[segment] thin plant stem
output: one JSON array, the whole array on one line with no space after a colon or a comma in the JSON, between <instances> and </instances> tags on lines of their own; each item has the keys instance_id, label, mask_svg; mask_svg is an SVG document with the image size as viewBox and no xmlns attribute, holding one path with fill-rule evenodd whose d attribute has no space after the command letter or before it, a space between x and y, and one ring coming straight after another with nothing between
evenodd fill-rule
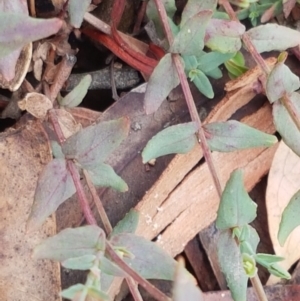
<instances>
[{"instance_id":1,"label":"thin plant stem","mask_svg":"<svg viewBox=\"0 0 300 301\"><path fill-rule=\"evenodd\" d=\"M259 278L257 272L254 277L250 278L253 288L254 288L258 298L261 301L268 301L267 297L264 290L261 282Z\"/></svg>"},{"instance_id":2,"label":"thin plant stem","mask_svg":"<svg viewBox=\"0 0 300 301\"><path fill-rule=\"evenodd\" d=\"M128 277L126 277L126 281L128 285L130 291L135 301L143 301L143 299L138 289L138 285L137 284L133 279L134 278Z\"/></svg>"},{"instance_id":3,"label":"thin plant stem","mask_svg":"<svg viewBox=\"0 0 300 301\"><path fill-rule=\"evenodd\" d=\"M102 203L93 184L87 171L83 169L83 173L88 187L90 191L93 198L94 202L96 206L101 219L106 233L108 236L112 231L112 226L109 220Z\"/></svg>"},{"instance_id":4,"label":"thin plant stem","mask_svg":"<svg viewBox=\"0 0 300 301\"><path fill-rule=\"evenodd\" d=\"M111 245L109 241L106 241L106 250L108 254L115 263L130 276L134 279L145 289L155 298L159 301L171 301L171 299L162 292L159 290L148 281L142 277L130 267L128 265L122 258L120 258Z\"/></svg>"},{"instance_id":5,"label":"thin plant stem","mask_svg":"<svg viewBox=\"0 0 300 301\"><path fill-rule=\"evenodd\" d=\"M51 122L54 130L58 139L59 144L62 145L62 143L66 140L61 128L58 121L55 111L52 109L48 111L48 115Z\"/></svg>"}]
</instances>

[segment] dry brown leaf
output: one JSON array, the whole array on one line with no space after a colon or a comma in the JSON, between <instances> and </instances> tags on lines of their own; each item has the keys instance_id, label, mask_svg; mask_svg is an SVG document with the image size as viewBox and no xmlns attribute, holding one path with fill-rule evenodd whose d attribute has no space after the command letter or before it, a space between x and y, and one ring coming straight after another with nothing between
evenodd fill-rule
<instances>
[{"instance_id":1,"label":"dry brown leaf","mask_svg":"<svg viewBox=\"0 0 300 301\"><path fill-rule=\"evenodd\" d=\"M269 174L266 196L266 204L268 215L268 221L270 237L273 244L273 247L276 255L282 256L286 259L279 264L285 269L289 269L294 262L300 258L300 229L299 227L294 230L288 238L283 248L281 247L278 241L277 236L282 213L285 208L292 197L300 187L300 159L282 140L275 154ZM273 284L279 281L279 278L271 276L267 284Z\"/></svg>"},{"instance_id":2,"label":"dry brown leaf","mask_svg":"<svg viewBox=\"0 0 300 301\"><path fill-rule=\"evenodd\" d=\"M60 270L58 264L50 261L36 261L31 258L33 248L41 241L47 237L55 234L56 230L55 219L50 216L38 232L27 234L25 230L26 223L33 200L37 179L43 167L51 158L47 140L43 130L39 121L33 122L29 122L22 128L0 135L0 210L0 243L1 247L0 252L0 300L7 301L49 300L54 301L58 301L62 299L57 295L60 290Z\"/></svg>"},{"instance_id":3,"label":"dry brown leaf","mask_svg":"<svg viewBox=\"0 0 300 301\"><path fill-rule=\"evenodd\" d=\"M82 127L80 123L77 123L73 116L70 113L63 109L55 109L55 112L57 116L59 124L61 128L65 138L67 138L79 131Z\"/></svg>"}]
</instances>

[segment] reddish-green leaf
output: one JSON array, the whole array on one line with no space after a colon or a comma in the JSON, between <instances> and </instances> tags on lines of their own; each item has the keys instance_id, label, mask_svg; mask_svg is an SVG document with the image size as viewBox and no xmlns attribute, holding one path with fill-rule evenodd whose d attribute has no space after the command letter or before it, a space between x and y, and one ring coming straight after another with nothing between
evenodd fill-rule
<instances>
[{"instance_id":1,"label":"reddish-green leaf","mask_svg":"<svg viewBox=\"0 0 300 301\"><path fill-rule=\"evenodd\" d=\"M232 236L230 231L224 231L220 233L219 238L217 245L217 249L219 262L221 269L225 277L232 296L235 301L246 301L247 286L248 278L244 270L242 258L239 248L235 240Z\"/></svg>"},{"instance_id":2,"label":"reddish-green leaf","mask_svg":"<svg viewBox=\"0 0 300 301\"><path fill-rule=\"evenodd\" d=\"M300 225L300 218L299 220L300 212L300 191L298 190L293 196L292 198L283 212L279 228L278 236L278 240L281 246L283 246L286 240L290 234L294 229Z\"/></svg>"},{"instance_id":3,"label":"reddish-green leaf","mask_svg":"<svg viewBox=\"0 0 300 301\"><path fill-rule=\"evenodd\" d=\"M285 26L278 25L274 23L269 23L269 24L258 26L250 29L247 33L257 51L261 53L262 52L271 51L275 50L280 51L286 50L288 48L294 47L299 44L300 36L300 32Z\"/></svg>"},{"instance_id":4,"label":"reddish-green leaf","mask_svg":"<svg viewBox=\"0 0 300 301\"><path fill-rule=\"evenodd\" d=\"M75 258L83 256L92 255L96 255L100 251L104 251L105 247L105 234L103 230L97 226L91 225L77 228L70 228L63 230L58 234L45 240L38 246L34 250L33 254L34 258L39 259L50 259L58 261L64 261L71 258Z\"/></svg>"},{"instance_id":5,"label":"reddish-green leaf","mask_svg":"<svg viewBox=\"0 0 300 301\"><path fill-rule=\"evenodd\" d=\"M266 93L270 103L272 103L281 98L285 94L290 94L300 88L300 82L298 77L283 63L278 63L273 69L269 75L267 79L266 88Z\"/></svg>"},{"instance_id":6,"label":"reddish-green leaf","mask_svg":"<svg viewBox=\"0 0 300 301\"><path fill-rule=\"evenodd\" d=\"M119 119L110 121L102 122L98 124L87 127L76 133L66 140L62 147L63 152L68 159L76 159L85 169L89 169L98 164L103 162L120 144L127 135L129 130L130 123L128 118L123 117Z\"/></svg>"},{"instance_id":7,"label":"reddish-green leaf","mask_svg":"<svg viewBox=\"0 0 300 301\"><path fill-rule=\"evenodd\" d=\"M164 56L156 67L151 75L146 88L144 105L146 113L149 114L154 113L160 106L164 99L168 96L172 89L176 87L180 83L179 78L175 67L172 60L172 55L169 53Z\"/></svg>"},{"instance_id":8,"label":"reddish-green leaf","mask_svg":"<svg viewBox=\"0 0 300 301\"><path fill-rule=\"evenodd\" d=\"M275 101L272 106L273 112L274 123L277 130L280 134L284 142L300 157L300 133L297 127L293 121L285 107L284 107L280 101ZM299 117L300 115L300 97L299 93L293 92L289 97L290 101Z\"/></svg>"},{"instance_id":9,"label":"reddish-green leaf","mask_svg":"<svg viewBox=\"0 0 300 301\"><path fill-rule=\"evenodd\" d=\"M163 130L153 137L147 144L142 153L143 163L145 163L152 159L165 155L169 154L178 153L186 153L190 151L195 145L197 141L195 134L197 130L197 125L193 122L171 126Z\"/></svg>"},{"instance_id":10,"label":"reddish-green leaf","mask_svg":"<svg viewBox=\"0 0 300 301\"><path fill-rule=\"evenodd\" d=\"M66 164L66 160L62 159L54 159L48 163L44 169L39 177L35 193L33 205L28 220L27 225L27 229L30 231L34 230L40 226L41 226L48 216L55 212L59 205L61 204L74 194L76 190L71 176L67 168Z\"/></svg>"},{"instance_id":11,"label":"reddish-green leaf","mask_svg":"<svg viewBox=\"0 0 300 301\"><path fill-rule=\"evenodd\" d=\"M68 9L70 20L70 24L74 26L75 28L79 28L81 26L85 12L86 12L91 2L91 0L80 0L82 1L74 0L69 0L68 3Z\"/></svg>"},{"instance_id":12,"label":"reddish-green leaf","mask_svg":"<svg viewBox=\"0 0 300 301\"><path fill-rule=\"evenodd\" d=\"M196 285L195 280L188 272L184 267L183 261L181 260L177 263L174 283L172 300L175 301L203 301L204 299L203 295L199 288Z\"/></svg>"},{"instance_id":13,"label":"reddish-green leaf","mask_svg":"<svg viewBox=\"0 0 300 301\"><path fill-rule=\"evenodd\" d=\"M211 49L218 51L222 53L233 53L238 51L241 47L241 37L245 30L245 27L240 22L218 19L211 19L209 23L206 31L205 40L205 45Z\"/></svg>"},{"instance_id":14,"label":"reddish-green leaf","mask_svg":"<svg viewBox=\"0 0 300 301\"><path fill-rule=\"evenodd\" d=\"M241 170L235 170L231 175L228 181L222 194L221 200L217 214L216 225L218 229L224 230L236 227L241 227L253 221L256 217L257 204L252 201L244 187Z\"/></svg>"},{"instance_id":15,"label":"reddish-green leaf","mask_svg":"<svg viewBox=\"0 0 300 301\"><path fill-rule=\"evenodd\" d=\"M179 53L185 55L198 55L199 51L203 49L204 45L204 38L207 25L212 15L212 10L204 10L195 15L185 23L183 27L182 26L179 32L175 37L174 41L170 48L170 52L175 53Z\"/></svg>"},{"instance_id":16,"label":"reddish-green leaf","mask_svg":"<svg viewBox=\"0 0 300 301\"><path fill-rule=\"evenodd\" d=\"M205 133L209 146L212 151L229 152L241 149L245 149L253 147L269 147L273 145L277 142L276 136L267 134L240 122L233 120L223 122L217 122L208 124L204 126Z\"/></svg>"},{"instance_id":17,"label":"reddish-green leaf","mask_svg":"<svg viewBox=\"0 0 300 301\"><path fill-rule=\"evenodd\" d=\"M126 183L121 177L117 175L111 166L103 163L100 163L95 166L91 168L88 169L88 172L94 185L96 186L107 187L111 187L119 191L124 192L128 190L128 187Z\"/></svg>"},{"instance_id":18,"label":"reddish-green leaf","mask_svg":"<svg viewBox=\"0 0 300 301\"><path fill-rule=\"evenodd\" d=\"M131 267L143 277L147 279L156 279L173 280L175 271L175 260L156 244L142 237L129 233L122 233L113 236L110 240L113 246L117 247L121 247L127 250L134 255L134 258L130 258L126 257L123 258Z\"/></svg>"}]
</instances>

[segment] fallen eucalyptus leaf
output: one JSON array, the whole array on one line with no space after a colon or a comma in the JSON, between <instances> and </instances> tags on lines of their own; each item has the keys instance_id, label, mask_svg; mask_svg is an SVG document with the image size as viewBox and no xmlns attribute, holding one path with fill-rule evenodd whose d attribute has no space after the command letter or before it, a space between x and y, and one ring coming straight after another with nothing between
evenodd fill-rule
<instances>
[{"instance_id":1,"label":"fallen eucalyptus leaf","mask_svg":"<svg viewBox=\"0 0 300 301\"><path fill-rule=\"evenodd\" d=\"M172 89L176 87L180 83L178 75L172 59L172 55L169 53L164 56L160 61L153 71L148 82L145 94L144 103L144 107L147 115L155 112L160 106L164 99L168 96Z\"/></svg>"},{"instance_id":2,"label":"fallen eucalyptus leaf","mask_svg":"<svg viewBox=\"0 0 300 301\"><path fill-rule=\"evenodd\" d=\"M278 141L276 136L264 133L247 125L234 120L230 120L225 122L215 122L208 124L204 126L205 133L207 140L209 146L212 151L227 152L231 152L237 150L250 148L255 147L269 147L273 145Z\"/></svg>"},{"instance_id":3,"label":"fallen eucalyptus leaf","mask_svg":"<svg viewBox=\"0 0 300 301\"><path fill-rule=\"evenodd\" d=\"M226 184L225 188L222 195L217 215L216 225L218 229L224 230L229 229L236 227L241 227L252 222L256 217L257 204L252 201L244 187L242 175L242 170L236 170L231 173L230 178Z\"/></svg>"},{"instance_id":4,"label":"fallen eucalyptus leaf","mask_svg":"<svg viewBox=\"0 0 300 301\"><path fill-rule=\"evenodd\" d=\"M76 190L73 182L72 177L67 168L66 164L66 160L62 159L54 159L47 164L39 177L35 193L34 200L29 217L27 223L27 230L32 231L41 226L48 216L55 212L59 205L61 204L74 194Z\"/></svg>"},{"instance_id":5,"label":"fallen eucalyptus leaf","mask_svg":"<svg viewBox=\"0 0 300 301\"><path fill-rule=\"evenodd\" d=\"M150 139L147 144L142 153L143 163L146 163L150 160L167 154L178 153L186 153L192 149L196 145L197 141L195 134L197 130L197 125L193 122L171 126L163 130Z\"/></svg>"}]
</instances>

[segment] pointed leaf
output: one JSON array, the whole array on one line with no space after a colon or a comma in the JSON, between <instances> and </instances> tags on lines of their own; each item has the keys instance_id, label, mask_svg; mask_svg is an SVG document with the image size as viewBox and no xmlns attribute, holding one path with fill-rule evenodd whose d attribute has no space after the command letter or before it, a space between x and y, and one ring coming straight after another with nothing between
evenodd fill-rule
<instances>
[{"instance_id":1,"label":"pointed leaf","mask_svg":"<svg viewBox=\"0 0 300 301\"><path fill-rule=\"evenodd\" d=\"M257 247L260 240L260 239L256 230L251 226L247 224L242 227L241 236L243 236L244 232L248 232L247 233L246 237L239 237L240 247L240 252L243 253L241 254L246 253L250 255L254 255L256 252Z\"/></svg>"},{"instance_id":2,"label":"pointed leaf","mask_svg":"<svg viewBox=\"0 0 300 301\"><path fill-rule=\"evenodd\" d=\"M166 54L160 61L152 73L148 82L145 94L145 101L144 105L146 113L149 114L154 113L160 106L164 99L168 96L172 89L179 85L179 78L175 67L173 63L171 54Z\"/></svg>"},{"instance_id":3,"label":"pointed leaf","mask_svg":"<svg viewBox=\"0 0 300 301\"><path fill-rule=\"evenodd\" d=\"M153 137L147 144L142 153L143 163L145 163L152 159L165 155L175 153L186 153L192 149L196 145L197 141L195 134L197 130L197 125L193 122L171 126L163 130Z\"/></svg>"},{"instance_id":4,"label":"pointed leaf","mask_svg":"<svg viewBox=\"0 0 300 301\"><path fill-rule=\"evenodd\" d=\"M191 79L191 80L202 94L211 99L214 97L214 92L211 84L208 78L207 77L201 70L197 69L196 70L192 70L189 74L189 76Z\"/></svg>"},{"instance_id":5,"label":"pointed leaf","mask_svg":"<svg viewBox=\"0 0 300 301\"><path fill-rule=\"evenodd\" d=\"M62 266L68 269L81 270L88 270L93 267L93 266L95 263L96 256L91 254L86 254L88 255L85 255L73 258L69 258L61 262Z\"/></svg>"},{"instance_id":6,"label":"pointed leaf","mask_svg":"<svg viewBox=\"0 0 300 301\"><path fill-rule=\"evenodd\" d=\"M126 183L121 177L117 175L111 166L103 163L98 163L97 165L88 169L88 172L92 181L95 186L107 187L111 187L119 191L124 192L128 190L128 187Z\"/></svg>"},{"instance_id":7,"label":"pointed leaf","mask_svg":"<svg viewBox=\"0 0 300 301\"><path fill-rule=\"evenodd\" d=\"M182 13L180 26L183 27L186 23L189 20L197 14L205 10L209 10L213 11L216 9L217 1L218 0L200 0L202 1L196 0L188 0L186 4Z\"/></svg>"},{"instance_id":8,"label":"pointed leaf","mask_svg":"<svg viewBox=\"0 0 300 301\"><path fill-rule=\"evenodd\" d=\"M300 36L300 32L285 26L278 25L274 23L269 23L269 24L257 26L247 31L247 33L253 44L256 49L259 53L264 52L271 51L275 50L280 51L286 50L288 48L294 47L299 44Z\"/></svg>"},{"instance_id":9,"label":"pointed leaf","mask_svg":"<svg viewBox=\"0 0 300 301\"><path fill-rule=\"evenodd\" d=\"M137 210L135 209L131 209L125 216L122 220L117 223L117 224L113 229L111 236L123 233L133 233L136 231L138 224L139 218L139 214Z\"/></svg>"},{"instance_id":10,"label":"pointed leaf","mask_svg":"<svg viewBox=\"0 0 300 301\"><path fill-rule=\"evenodd\" d=\"M74 300L74 298L86 289L87 289L85 285L81 284L77 284L63 290L60 294L62 297L70 300Z\"/></svg>"},{"instance_id":11,"label":"pointed leaf","mask_svg":"<svg viewBox=\"0 0 300 301\"><path fill-rule=\"evenodd\" d=\"M228 286L231 292L232 298L236 301L247 301L246 295L248 278L245 272L243 267L243 263L239 248L236 243L232 236L230 231L225 231L220 233L219 238L217 245L217 250L219 262L222 271L225 276Z\"/></svg>"},{"instance_id":12,"label":"pointed leaf","mask_svg":"<svg viewBox=\"0 0 300 301\"><path fill-rule=\"evenodd\" d=\"M286 240L290 234L294 229L300 225L299 215L300 213L300 190L298 190L293 196L286 208L284 209L279 227L278 238L280 245L283 246Z\"/></svg>"},{"instance_id":13,"label":"pointed leaf","mask_svg":"<svg viewBox=\"0 0 300 301\"><path fill-rule=\"evenodd\" d=\"M48 19L42 19L32 18L25 14L17 13L4 12L0 12L0 58L4 57L8 55L15 50L20 49L27 44L33 41L39 40L45 38L58 32L62 25L62 21L58 18Z\"/></svg>"},{"instance_id":14,"label":"pointed leaf","mask_svg":"<svg viewBox=\"0 0 300 301\"><path fill-rule=\"evenodd\" d=\"M269 273L272 274L277 277L289 280L290 278L291 280L291 275L289 274L287 270L286 270L278 264L276 263L272 263L268 268Z\"/></svg>"},{"instance_id":15,"label":"pointed leaf","mask_svg":"<svg viewBox=\"0 0 300 301\"><path fill-rule=\"evenodd\" d=\"M113 236L110 240L111 244L116 247L121 247L127 250L133 254L135 258L131 258L125 257L123 258L131 267L143 277L147 279L156 279L173 280L175 271L175 260L161 248L156 244L142 237L129 233L124 233Z\"/></svg>"},{"instance_id":16,"label":"pointed leaf","mask_svg":"<svg viewBox=\"0 0 300 301\"><path fill-rule=\"evenodd\" d=\"M277 262L284 260L284 257L280 256L278 256L271 254L257 253L255 256L256 261L264 266ZM266 264L261 264L264 263Z\"/></svg>"},{"instance_id":17,"label":"pointed leaf","mask_svg":"<svg viewBox=\"0 0 300 301\"><path fill-rule=\"evenodd\" d=\"M58 261L63 261L72 258L89 255L96 255L100 250L104 251L105 247L105 234L102 229L97 226L92 225L76 228L70 228L63 230L58 234L43 241L40 245L35 248L33 253L33 257L37 259L50 259Z\"/></svg>"},{"instance_id":18,"label":"pointed leaf","mask_svg":"<svg viewBox=\"0 0 300 301\"><path fill-rule=\"evenodd\" d=\"M200 289L196 285L195 280L188 272L184 267L183 260L181 260L177 262L174 284L172 298L173 301L203 301L204 299L203 295Z\"/></svg>"},{"instance_id":19,"label":"pointed leaf","mask_svg":"<svg viewBox=\"0 0 300 301\"><path fill-rule=\"evenodd\" d=\"M118 277L123 277L127 276L126 272L125 272L121 269L114 263L105 257L103 256L100 260L99 267L101 271L102 272L108 275L110 275Z\"/></svg>"},{"instance_id":20,"label":"pointed leaf","mask_svg":"<svg viewBox=\"0 0 300 301\"><path fill-rule=\"evenodd\" d=\"M299 89L300 85L300 81L298 77L293 73L291 71L284 63L278 63L273 69L269 75L267 79L266 88L266 94L271 104L285 95L283 94L289 94Z\"/></svg>"},{"instance_id":21,"label":"pointed leaf","mask_svg":"<svg viewBox=\"0 0 300 301\"><path fill-rule=\"evenodd\" d=\"M52 140L50 141L51 145L51 150L54 158L61 159L65 159L65 157L62 151L62 149L60 145L57 141Z\"/></svg>"},{"instance_id":22,"label":"pointed leaf","mask_svg":"<svg viewBox=\"0 0 300 301\"><path fill-rule=\"evenodd\" d=\"M208 25L206 32L205 41L205 45L211 49L218 51L222 53L234 53L238 51L241 47L241 37L245 30L245 26L236 21L225 20L217 19L211 19Z\"/></svg>"},{"instance_id":23,"label":"pointed leaf","mask_svg":"<svg viewBox=\"0 0 300 301\"><path fill-rule=\"evenodd\" d=\"M92 79L91 75L87 74L81 80L75 88L62 99L59 102L61 106L70 107L75 107L79 105L82 101L86 95L89 87L92 81Z\"/></svg>"},{"instance_id":24,"label":"pointed leaf","mask_svg":"<svg viewBox=\"0 0 300 301\"><path fill-rule=\"evenodd\" d=\"M221 200L217 214L217 218L216 223L217 228L223 230L232 228L237 227L241 227L247 224L252 222L256 217L256 213L257 205L252 201L244 187L241 170L236 170L231 173L230 178L226 184L225 188L222 195Z\"/></svg>"},{"instance_id":25,"label":"pointed leaf","mask_svg":"<svg viewBox=\"0 0 300 301\"><path fill-rule=\"evenodd\" d=\"M300 157L300 133L297 127L293 121L285 107L284 107L280 101L274 102L272 107L273 113L274 122L276 129L280 134L284 142ZM289 97L290 100L299 117L300 115L300 97L299 93L293 92Z\"/></svg>"},{"instance_id":26,"label":"pointed leaf","mask_svg":"<svg viewBox=\"0 0 300 301\"><path fill-rule=\"evenodd\" d=\"M27 229L30 231L34 230L40 226L41 226L48 216L55 212L59 205L61 204L74 194L76 190L71 176L67 168L66 164L66 160L62 159L54 159L47 164L39 177L35 193L34 200L29 217L27 223Z\"/></svg>"},{"instance_id":27,"label":"pointed leaf","mask_svg":"<svg viewBox=\"0 0 300 301\"><path fill-rule=\"evenodd\" d=\"M240 122L233 120L223 122L217 122L208 124L204 126L205 132L209 146L212 151L229 152L241 149L245 149L253 147L269 147L273 145L277 142L276 136L267 134L253 128L247 125Z\"/></svg>"},{"instance_id":28,"label":"pointed leaf","mask_svg":"<svg viewBox=\"0 0 300 301\"><path fill-rule=\"evenodd\" d=\"M186 55L196 55L199 51L203 49L204 45L204 38L207 25L212 15L212 10L204 10L195 15L185 23L185 25L180 29L179 33L175 36L174 41L170 48L170 52L174 53L178 53Z\"/></svg>"},{"instance_id":29,"label":"pointed leaf","mask_svg":"<svg viewBox=\"0 0 300 301\"><path fill-rule=\"evenodd\" d=\"M69 0L68 3L68 9L70 20L70 24L76 28L80 28L81 25L83 20L84 15L88 8L91 2L91 0L80 0L82 1L74 0Z\"/></svg>"},{"instance_id":30,"label":"pointed leaf","mask_svg":"<svg viewBox=\"0 0 300 301\"><path fill-rule=\"evenodd\" d=\"M127 135L129 131L129 127L130 123L128 118L124 117L116 120L107 121L94 125L85 128L76 133L66 140L62 147L63 152L68 159L76 159L81 164L83 168L89 169L91 167L103 162L120 144Z\"/></svg>"}]
</instances>

